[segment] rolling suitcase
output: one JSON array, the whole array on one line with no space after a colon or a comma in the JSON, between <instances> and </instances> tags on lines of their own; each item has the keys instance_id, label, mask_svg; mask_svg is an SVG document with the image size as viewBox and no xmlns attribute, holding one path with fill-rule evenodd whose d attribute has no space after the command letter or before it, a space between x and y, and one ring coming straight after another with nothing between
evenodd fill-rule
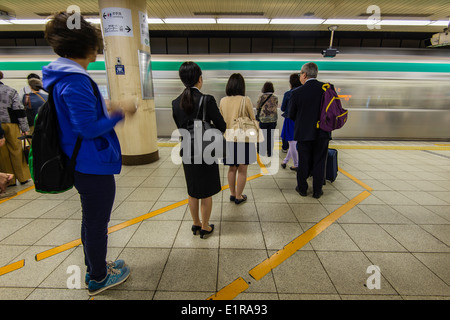
<instances>
[{"instance_id":1,"label":"rolling suitcase","mask_svg":"<svg viewBox=\"0 0 450 320\"><path fill-rule=\"evenodd\" d=\"M337 176L338 170L338 153L336 149L328 149L328 153L326 165L326 180L333 182L335 181Z\"/></svg>"}]
</instances>

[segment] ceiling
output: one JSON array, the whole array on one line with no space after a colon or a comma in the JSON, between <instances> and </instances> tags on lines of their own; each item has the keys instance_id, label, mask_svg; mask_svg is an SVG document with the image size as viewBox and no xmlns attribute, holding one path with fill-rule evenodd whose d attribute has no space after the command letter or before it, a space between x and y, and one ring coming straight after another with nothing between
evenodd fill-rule
<instances>
[{"instance_id":1,"label":"ceiling","mask_svg":"<svg viewBox=\"0 0 450 320\"><path fill-rule=\"evenodd\" d=\"M380 8L382 20L409 20L448 21L450 14L450 4L448 0L315 0L181 0L147 0L147 11L149 18L254 18L278 19L285 18L358 19L367 20L373 12L367 13L368 7L375 4ZM149 24L150 31L181 30L194 31L327 31L330 24L301 25L296 24L182 24L161 23L157 24ZM50 13L62 10L75 3L73 0L1 0L0 9L19 19L35 19L44 18ZM371 31L394 32L441 32L445 26L400 26L382 25L378 28ZM82 14L90 16L98 15L99 8L97 0L77 0L76 4L81 8ZM0 24L0 31L37 31L45 29L43 25L24 25ZM370 31L367 25L346 25L338 24L338 31Z\"/></svg>"}]
</instances>

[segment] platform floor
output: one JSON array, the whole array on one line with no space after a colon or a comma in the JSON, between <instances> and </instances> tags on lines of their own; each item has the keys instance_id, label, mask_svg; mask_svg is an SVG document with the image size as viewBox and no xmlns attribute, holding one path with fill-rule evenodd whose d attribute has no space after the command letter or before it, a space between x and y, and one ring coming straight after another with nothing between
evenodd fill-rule
<instances>
[{"instance_id":1,"label":"platform floor","mask_svg":"<svg viewBox=\"0 0 450 320\"><path fill-rule=\"evenodd\" d=\"M117 194L111 219L109 241L108 260L124 259L131 268L131 275L126 283L98 295L93 299L178 299L201 300L210 298L271 300L284 299L450 299L450 143L424 142L331 141L339 152L339 172L337 180L324 186L324 194L318 201L311 196L301 197L294 189L296 185L295 172L279 168L283 152L270 163L250 165L245 193L249 201L238 206L229 202L225 167L220 165L224 190L214 197L212 218L217 230L206 240L192 235L183 168L171 161L171 142L160 140L160 161L142 166L124 166L121 174L116 176ZM0 199L0 299L89 299L84 283L84 261L82 248L79 244L81 211L79 197L75 190L55 196L37 194L30 183L24 186L8 188L8 192L19 192L11 198ZM77 266L80 270L81 289L68 290L67 283L77 286Z\"/></svg>"}]
</instances>

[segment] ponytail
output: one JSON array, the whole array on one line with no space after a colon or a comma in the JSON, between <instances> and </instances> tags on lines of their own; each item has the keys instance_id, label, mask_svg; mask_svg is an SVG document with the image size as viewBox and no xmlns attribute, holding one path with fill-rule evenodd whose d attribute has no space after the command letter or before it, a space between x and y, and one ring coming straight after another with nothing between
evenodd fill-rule
<instances>
[{"instance_id":1,"label":"ponytail","mask_svg":"<svg viewBox=\"0 0 450 320\"><path fill-rule=\"evenodd\" d=\"M181 80L185 86L185 88L181 96L180 107L184 112L188 113L192 113L195 108L194 101L194 97L192 93L191 88L198 82L202 72L200 68L196 63L192 62L186 62L181 65L179 72L179 76Z\"/></svg>"},{"instance_id":2,"label":"ponytail","mask_svg":"<svg viewBox=\"0 0 450 320\"><path fill-rule=\"evenodd\" d=\"M186 87L183 92L181 96L180 107L184 112L188 113L192 113L194 109L194 99L190 87Z\"/></svg>"}]
</instances>

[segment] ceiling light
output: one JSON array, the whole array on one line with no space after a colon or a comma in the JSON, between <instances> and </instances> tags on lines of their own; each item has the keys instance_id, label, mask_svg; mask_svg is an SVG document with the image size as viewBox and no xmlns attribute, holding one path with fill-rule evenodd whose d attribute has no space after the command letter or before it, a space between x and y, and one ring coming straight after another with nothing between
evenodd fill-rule
<instances>
[{"instance_id":1,"label":"ceiling light","mask_svg":"<svg viewBox=\"0 0 450 320\"><path fill-rule=\"evenodd\" d=\"M401 26L422 26L429 25L431 21L427 20L380 20L382 21L378 24L381 25Z\"/></svg>"},{"instance_id":2,"label":"ceiling light","mask_svg":"<svg viewBox=\"0 0 450 320\"><path fill-rule=\"evenodd\" d=\"M242 18L220 18L216 20L218 24L269 24L270 20L269 19L261 18L253 18L255 19L249 18L248 19Z\"/></svg>"},{"instance_id":3,"label":"ceiling light","mask_svg":"<svg viewBox=\"0 0 450 320\"><path fill-rule=\"evenodd\" d=\"M430 23L430 26L448 26L450 23L450 21L446 20L442 20L438 21L434 21Z\"/></svg>"},{"instance_id":4,"label":"ceiling light","mask_svg":"<svg viewBox=\"0 0 450 320\"><path fill-rule=\"evenodd\" d=\"M270 23L271 24L295 24L293 25L300 24L309 24L307 25L314 24L321 24L326 20L322 19L272 19Z\"/></svg>"},{"instance_id":5,"label":"ceiling light","mask_svg":"<svg viewBox=\"0 0 450 320\"><path fill-rule=\"evenodd\" d=\"M215 24L216 22L216 20L212 18L167 18L169 19L164 19L164 22L167 24Z\"/></svg>"},{"instance_id":6,"label":"ceiling light","mask_svg":"<svg viewBox=\"0 0 450 320\"><path fill-rule=\"evenodd\" d=\"M28 25L36 25L45 24L49 21L46 19L16 19L15 20L11 20L9 21L13 24Z\"/></svg>"},{"instance_id":7,"label":"ceiling light","mask_svg":"<svg viewBox=\"0 0 450 320\"><path fill-rule=\"evenodd\" d=\"M371 22L370 20L366 19L327 19L324 23L324 24L339 25L366 25Z\"/></svg>"},{"instance_id":8,"label":"ceiling light","mask_svg":"<svg viewBox=\"0 0 450 320\"><path fill-rule=\"evenodd\" d=\"M99 18L87 18L86 21L93 24L101 24L101 19Z\"/></svg>"},{"instance_id":9,"label":"ceiling light","mask_svg":"<svg viewBox=\"0 0 450 320\"><path fill-rule=\"evenodd\" d=\"M148 18L147 20L149 24L162 24L165 22L161 19L157 18Z\"/></svg>"},{"instance_id":10,"label":"ceiling light","mask_svg":"<svg viewBox=\"0 0 450 320\"><path fill-rule=\"evenodd\" d=\"M48 21L48 19L17 19L13 20L8 20L13 24L46 24Z\"/></svg>"}]
</instances>

